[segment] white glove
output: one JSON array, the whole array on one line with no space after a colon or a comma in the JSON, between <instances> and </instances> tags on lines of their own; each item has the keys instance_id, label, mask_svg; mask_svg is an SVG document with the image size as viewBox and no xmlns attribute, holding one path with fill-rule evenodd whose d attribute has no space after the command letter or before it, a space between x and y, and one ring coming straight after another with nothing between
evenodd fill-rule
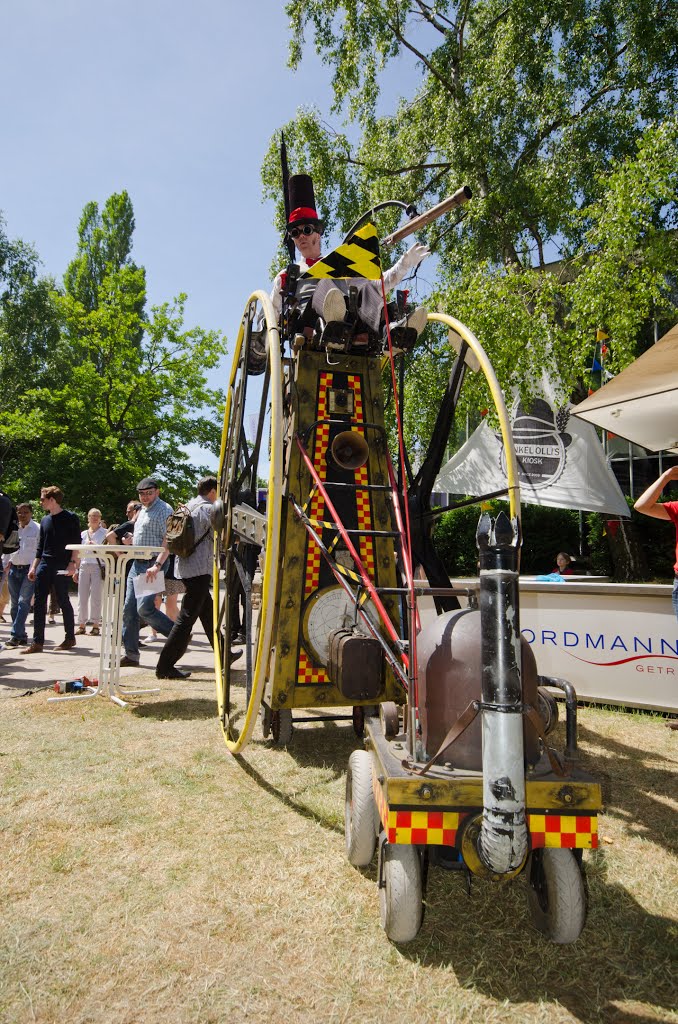
<instances>
[{"instance_id":1,"label":"white glove","mask_svg":"<svg viewBox=\"0 0 678 1024\"><path fill-rule=\"evenodd\" d=\"M427 246L416 241L404 254L401 258L399 262L403 271L408 271L416 267L425 259L431 255L430 250Z\"/></svg>"}]
</instances>

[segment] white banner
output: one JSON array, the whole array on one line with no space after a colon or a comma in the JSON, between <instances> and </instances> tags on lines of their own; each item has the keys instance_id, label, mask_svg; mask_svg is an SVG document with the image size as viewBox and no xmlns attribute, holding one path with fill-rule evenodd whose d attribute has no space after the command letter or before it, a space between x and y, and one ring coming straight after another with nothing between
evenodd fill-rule
<instances>
[{"instance_id":1,"label":"white banner","mask_svg":"<svg viewBox=\"0 0 678 1024\"><path fill-rule=\"evenodd\" d=\"M542 398L535 401L528 412L518 403L514 408L511 419L520 477L521 500L528 503L551 507L579 509L627 517L629 509L618 483L607 463L603 449L593 425L570 416L570 405L556 411ZM507 486L506 461L501 437L483 422L464 445L441 470L434 487L434 491L477 496L493 492Z\"/></svg>"}]
</instances>

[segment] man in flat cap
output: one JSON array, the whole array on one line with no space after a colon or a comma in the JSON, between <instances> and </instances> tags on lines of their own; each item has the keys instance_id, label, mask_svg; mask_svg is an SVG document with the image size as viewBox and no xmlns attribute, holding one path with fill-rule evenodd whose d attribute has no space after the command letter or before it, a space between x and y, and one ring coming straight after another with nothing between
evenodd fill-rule
<instances>
[{"instance_id":1,"label":"man in flat cap","mask_svg":"<svg viewBox=\"0 0 678 1024\"><path fill-rule=\"evenodd\" d=\"M120 666L138 666L140 661L139 642L140 618L161 634L168 637L173 625L172 619L155 607L154 594L136 598L133 579L145 573L152 582L169 554L165 540L167 519L174 509L160 498L160 483L155 477L147 477L138 482L137 491L142 507L134 523L133 544L162 547L162 552L152 559L134 559L128 576L123 614L122 637L125 655L120 662Z\"/></svg>"}]
</instances>

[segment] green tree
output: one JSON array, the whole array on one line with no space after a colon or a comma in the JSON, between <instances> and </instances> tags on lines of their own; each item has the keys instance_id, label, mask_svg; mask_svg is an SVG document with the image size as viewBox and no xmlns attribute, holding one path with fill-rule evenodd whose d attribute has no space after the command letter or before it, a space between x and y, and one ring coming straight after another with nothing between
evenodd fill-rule
<instances>
[{"instance_id":1,"label":"green tree","mask_svg":"<svg viewBox=\"0 0 678 1024\"><path fill-rule=\"evenodd\" d=\"M89 202L85 207L79 223L77 255L69 265L64 276L64 285L67 294L78 300L87 312L95 310L99 303L99 292L105 277L124 268L134 271L138 270L131 258L132 242L135 225L133 207L128 193L124 191L108 198L101 212L96 202ZM145 300L145 272L141 269L137 296L137 312L142 313ZM129 298L133 298L131 288Z\"/></svg>"},{"instance_id":2,"label":"green tree","mask_svg":"<svg viewBox=\"0 0 678 1024\"><path fill-rule=\"evenodd\" d=\"M4 220L0 214L0 417L14 413L21 394L30 386L38 386L46 379L48 354L58 341L59 335L58 317L54 299L54 281L38 276L39 260L34 248L19 240L12 240L7 236ZM0 430L0 462L4 466L11 460L14 443L12 436Z\"/></svg>"},{"instance_id":3,"label":"green tree","mask_svg":"<svg viewBox=\"0 0 678 1024\"><path fill-rule=\"evenodd\" d=\"M291 27L290 64L296 68L311 44L331 71L337 127L330 127L317 109L303 109L284 129L292 168L312 172L320 207L330 228L346 230L360 212L387 198L399 198L426 208L467 183L475 196L459 215L439 220L426 234L439 259L431 303L467 322L487 349L506 391L517 385L527 398L545 371L561 382L564 394L582 380L590 366L596 327L612 335L612 368L621 368L632 356L644 317L675 318L675 301L668 283L678 269L675 235L676 201L678 18L669 0L344 0L291 0L287 6ZM428 338L429 359L414 359L408 379L411 442L416 448L423 395L430 394L431 363L448 359L443 337ZM382 88L396 59L400 82L408 62L421 72L416 85L391 108ZM277 201L277 226L283 227L276 135L261 170L265 194ZM465 389L465 398L475 410L488 403L480 381ZM383 235L393 224L386 216L380 227ZM432 274L425 263L419 276Z\"/></svg>"},{"instance_id":4,"label":"green tree","mask_svg":"<svg viewBox=\"0 0 678 1024\"><path fill-rule=\"evenodd\" d=\"M15 491L28 495L47 480L60 482L71 504L85 508L95 502L107 516L116 516L140 477L154 471L162 477L166 496L172 499L190 494L201 467L190 466L181 445L198 444L218 453L223 394L207 386L206 372L217 365L226 348L220 332L184 327L185 295L146 309L145 272L131 260L134 217L128 195L111 196L100 215L96 204L88 204L80 221L78 253L64 275L65 292L51 295L60 331L45 355L46 371L42 378L28 383L13 409L6 409L0 420L0 434L13 444L12 472Z\"/></svg>"}]
</instances>

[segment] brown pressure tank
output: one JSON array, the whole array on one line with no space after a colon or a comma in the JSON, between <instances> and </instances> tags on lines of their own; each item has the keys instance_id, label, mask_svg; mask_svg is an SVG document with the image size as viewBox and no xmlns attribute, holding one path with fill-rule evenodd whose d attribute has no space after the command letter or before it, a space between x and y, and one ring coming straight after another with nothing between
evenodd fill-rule
<instances>
[{"instance_id":1,"label":"brown pressure tank","mask_svg":"<svg viewBox=\"0 0 678 1024\"><path fill-rule=\"evenodd\" d=\"M423 744L428 758L437 752L447 733L472 700L481 700L481 643L480 610L454 610L439 616L417 635L417 657L419 684L419 708ZM482 771L481 713L448 749L440 760L451 763L455 768ZM533 653L526 640L521 637L523 701L539 709L537 695L537 668ZM536 764L540 755L539 738L533 726L524 717L525 764Z\"/></svg>"}]
</instances>

